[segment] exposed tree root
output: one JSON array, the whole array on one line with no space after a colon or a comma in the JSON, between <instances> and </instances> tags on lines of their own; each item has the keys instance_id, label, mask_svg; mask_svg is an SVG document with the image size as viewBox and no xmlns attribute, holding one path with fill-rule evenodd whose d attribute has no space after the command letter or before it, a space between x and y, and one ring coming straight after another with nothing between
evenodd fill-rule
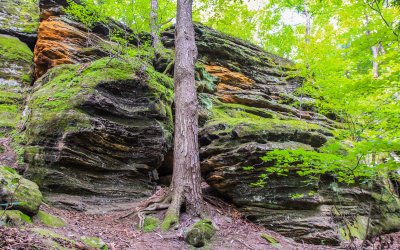
<instances>
[{"instance_id":1,"label":"exposed tree root","mask_svg":"<svg viewBox=\"0 0 400 250\"><path fill-rule=\"evenodd\" d=\"M168 209L161 227L165 231L175 227L179 225L179 219L181 208L184 204L190 215L194 217L198 217L202 219L208 219L207 213L202 209L206 206L201 206L201 209L193 209L190 204L187 203L182 188L166 191L163 195L155 198L152 197L145 201L139 206L133 210L117 219L121 219L138 216L139 220L139 227L142 228L144 223L145 215L153 212Z\"/></svg>"}]
</instances>

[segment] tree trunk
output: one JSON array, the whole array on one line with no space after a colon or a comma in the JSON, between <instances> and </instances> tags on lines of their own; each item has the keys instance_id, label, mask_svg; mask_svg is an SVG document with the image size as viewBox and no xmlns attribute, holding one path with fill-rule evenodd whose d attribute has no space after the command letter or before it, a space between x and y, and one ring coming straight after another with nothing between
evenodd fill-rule
<instances>
[{"instance_id":1,"label":"tree trunk","mask_svg":"<svg viewBox=\"0 0 400 250\"><path fill-rule=\"evenodd\" d=\"M304 3L304 13L306 17L306 33L305 40L306 44L309 44L309 38L311 34L311 18L309 12L309 8L307 0L304 0L303 5Z\"/></svg>"},{"instance_id":2,"label":"tree trunk","mask_svg":"<svg viewBox=\"0 0 400 250\"><path fill-rule=\"evenodd\" d=\"M174 72L175 94L174 98L175 104L175 124L174 147L174 159L173 176L170 191L172 195L172 200L165 217L162 228L165 230L169 229L173 224L177 224L181 207L184 203L187 212L193 217L197 216L202 217L204 212L203 207L203 201L201 193L201 180L199 156L198 141L198 113L197 108L198 104L195 83L195 64L197 56L197 48L195 42L195 35L192 20L192 0L178 0L177 5L177 19L175 35L175 65Z\"/></svg>"},{"instance_id":3,"label":"tree trunk","mask_svg":"<svg viewBox=\"0 0 400 250\"><path fill-rule=\"evenodd\" d=\"M158 0L151 0L151 4L150 21L150 36L151 34L153 40L152 45L156 55L160 53L161 45L162 45L161 40L159 36L158 16Z\"/></svg>"},{"instance_id":4,"label":"tree trunk","mask_svg":"<svg viewBox=\"0 0 400 250\"><path fill-rule=\"evenodd\" d=\"M378 55L379 51L379 45L377 46L373 46L371 47L373 59L373 74L374 78L378 78L379 76L379 62L377 60ZM368 29L369 21L368 14L366 14L366 26L367 24L366 34L367 38L370 34L370 30Z\"/></svg>"}]
</instances>

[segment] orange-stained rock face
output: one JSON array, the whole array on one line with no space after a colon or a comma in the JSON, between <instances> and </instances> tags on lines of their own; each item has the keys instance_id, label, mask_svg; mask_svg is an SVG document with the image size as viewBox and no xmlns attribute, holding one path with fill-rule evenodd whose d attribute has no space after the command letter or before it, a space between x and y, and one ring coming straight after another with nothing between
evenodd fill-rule
<instances>
[{"instance_id":1,"label":"orange-stained rock face","mask_svg":"<svg viewBox=\"0 0 400 250\"><path fill-rule=\"evenodd\" d=\"M48 18L40 23L38 33L38 40L34 51L35 73L35 77L38 78L47 72L47 70L58 65L76 63L82 63L94 60L104 56L104 52L96 48L87 49L95 44L99 44L102 39L97 35L89 33L84 25L75 22L61 17L52 17L48 17Z\"/></svg>"},{"instance_id":2,"label":"orange-stained rock face","mask_svg":"<svg viewBox=\"0 0 400 250\"><path fill-rule=\"evenodd\" d=\"M206 70L212 75L216 76L220 78L221 83L232 86L232 87L236 87L240 89L250 89L255 83L254 81L239 73L230 71L229 69L223 67L217 66L204 65Z\"/></svg>"},{"instance_id":3,"label":"orange-stained rock face","mask_svg":"<svg viewBox=\"0 0 400 250\"><path fill-rule=\"evenodd\" d=\"M221 102L245 105L252 107L269 109L283 114L288 113L303 119L312 120L312 112L302 111L290 106L279 104L281 97L270 93L268 89L262 87L262 85L258 85L255 81L238 72L233 72L226 68L220 66L216 66L213 62L208 65L203 65L208 73L219 78L216 95Z\"/></svg>"}]
</instances>

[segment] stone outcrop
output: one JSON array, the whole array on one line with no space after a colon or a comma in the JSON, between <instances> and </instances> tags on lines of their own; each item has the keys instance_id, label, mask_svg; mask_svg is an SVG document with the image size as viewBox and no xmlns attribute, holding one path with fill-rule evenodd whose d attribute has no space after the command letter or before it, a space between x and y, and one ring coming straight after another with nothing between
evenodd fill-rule
<instances>
[{"instance_id":1,"label":"stone outcrop","mask_svg":"<svg viewBox=\"0 0 400 250\"><path fill-rule=\"evenodd\" d=\"M157 174L156 170L165 175L171 174L173 126L173 83L172 79L174 27L162 32L162 41L169 51L157 58L154 69L149 65L145 71L139 69L144 65L108 58L109 52L103 45L108 42L108 29L104 23L96 23L90 28L65 14L63 8L67 6L66 0L40 0L40 25L34 54L36 82L26 101L25 115L26 123L20 130L19 140L24 146L24 155L29 167L25 175L38 184L49 200L58 195L58 200L75 195L83 198L83 204L90 197L96 197L103 203L111 199L138 200L151 194ZM352 237L365 238L367 220L372 222L367 234L375 234L400 228L398 199L390 195L388 183L363 189L338 184L330 176L322 176L311 185L304 185L304 177L290 171L286 177L271 175L263 187L254 187L249 184L257 182L268 166L259 158L269 151L293 149L318 150L327 142L334 139L334 130L341 125L317 112L310 98L304 98L308 105L297 106L294 102L299 99L295 91L302 85L302 79L290 76L294 66L292 62L269 53L250 43L221 33L196 22L195 27L199 58L196 67L196 80L199 104L199 135L201 166L204 179L220 196L231 202L250 219L267 227L301 242L336 245ZM1 36L0 41L11 41L22 46L18 53L0 62L15 63L14 71L6 73L9 66L0 66L1 89L0 96L0 116L12 119L10 114L16 110L19 118L24 107L20 88L32 80L22 76L31 70L32 55L28 47L14 37ZM120 24L110 20L109 25L116 29L127 29ZM16 121L10 119L8 131L16 128ZM13 48L0 47L5 52L0 57L4 58Z\"/></svg>"},{"instance_id":2,"label":"stone outcrop","mask_svg":"<svg viewBox=\"0 0 400 250\"><path fill-rule=\"evenodd\" d=\"M30 165L26 175L39 184L43 191L56 193L58 192L83 196L93 195L103 197L127 197L136 199L150 195L152 187L150 183L149 173L159 167L163 161L165 153L170 149L172 141L172 118L173 84L172 79L148 68L146 77L137 77L129 64L121 62L116 59L104 58L92 63L77 65L64 65L52 69L36 82L35 87L28 103L28 107L32 112L25 134L26 142L25 154Z\"/></svg>"},{"instance_id":3,"label":"stone outcrop","mask_svg":"<svg viewBox=\"0 0 400 250\"><path fill-rule=\"evenodd\" d=\"M101 37L96 34L90 32L89 28L83 24L66 17L63 8L68 6L67 1L42 1L40 3L41 10L40 19L40 23L38 31L38 40L35 47L35 77L38 78L48 71L47 70L55 66L65 64L73 64L90 62L105 56L105 52L100 49L100 44L105 42Z\"/></svg>"}]
</instances>

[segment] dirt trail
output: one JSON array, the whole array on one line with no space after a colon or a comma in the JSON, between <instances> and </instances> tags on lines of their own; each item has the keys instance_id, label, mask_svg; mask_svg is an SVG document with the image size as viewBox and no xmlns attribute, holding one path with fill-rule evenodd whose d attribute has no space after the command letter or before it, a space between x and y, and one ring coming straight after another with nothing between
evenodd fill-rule
<instances>
[{"instance_id":1,"label":"dirt trail","mask_svg":"<svg viewBox=\"0 0 400 250\"><path fill-rule=\"evenodd\" d=\"M172 249L194 249L185 243L184 239L188 230L196 221L191 220L187 214L183 213L180 219L180 226L173 231L163 231L158 227L153 232L145 233L138 229L139 220L137 216L122 218L133 211L139 203L132 203L132 209L128 210L101 214L89 214L82 212L61 209L49 206L43 203L41 210L63 219L66 223L66 227L48 227L37 223L29 225L24 229L16 229L0 227L0 249L51 249L43 243L43 239L29 229L36 227L50 230L65 237L77 241L73 243L62 239L56 239L57 243L67 248L84 249L95 249L85 246L80 240L81 236L101 238L111 250L134 249L155 249L159 250ZM290 239L247 221L231 206L218 198L207 196L207 200L214 199L207 206L210 218L215 224L217 231L212 240L204 249L233 249L250 250L273 249L361 249L359 246L361 242L356 242L352 245L344 245L340 247L331 247L318 245L300 244ZM374 247L370 244L362 249L393 249L399 246L400 240L399 233L386 235L373 239ZM272 244L260 235L265 233L275 239L278 243ZM150 216L162 220L165 211L158 211Z\"/></svg>"},{"instance_id":2,"label":"dirt trail","mask_svg":"<svg viewBox=\"0 0 400 250\"><path fill-rule=\"evenodd\" d=\"M0 249L46 249L36 235L30 229L36 227L49 230L77 242L76 244L63 240L58 239L57 242L64 247L79 249L92 249L85 246L80 240L81 236L101 238L111 250L134 249L194 249L183 241L188 230L196 221L191 220L185 212L181 215L179 227L172 231L162 231L159 226L153 232L143 233L138 227L138 216L123 217L134 210L138 203L132 203L131 210L93 214L56 208L43 203L40 210L63 219L66 223L66 227L49 227L36 223L29 225L24 229L11 229L4 233L4 227L0 227L0 240L4 245L0 245ZM212 205L208 203L206 207L209 212L210 219L214 222L217 231L212 240L204 249L246 249L250 250L273 249L334 249L329 247L300 244L262 227L246 221L232 206L215 197L207 196L208 200L212 199ZM262 232L275 239L279 243L273 244L261 237ZM162 220L165 210L149 215ZM34 244L38 248L30 248ZM10 247L14 244L20 247Z\"/></svg>"}]
</instances>

